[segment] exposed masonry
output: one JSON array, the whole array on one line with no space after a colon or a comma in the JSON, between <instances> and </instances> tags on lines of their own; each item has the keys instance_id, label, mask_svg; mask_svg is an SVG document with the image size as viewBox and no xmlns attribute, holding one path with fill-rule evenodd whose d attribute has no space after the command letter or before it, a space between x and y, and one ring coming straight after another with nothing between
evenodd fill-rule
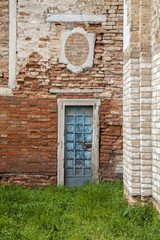
<instances>
[{"instance_id":1,"label":"exposed masonry","mask_svg":"<svg viewBox=\"0 0 160 240\"><path fill-rule=\"evenodd\" d=\"M95 1L59 0L55 1L51 0L39 1L41 0L19 0L15 8L16 1L1 0L5 10L2 21L7 34L2 35L3 44L2 49L4 54L2 60L6 61L4 65L0 64L0 87L0 110L0 157L0 174L6 184L14 183L28 185L44 185L57 183L57 178L58 120L57 103L59 99L80 100L100 101L99 116L99 131L100 135L99 142L99 172L98 172L100 180L122 177L122 55L122 48L123 42L122 38L123 6L123 1L117 1L105 2L102 0ZM93 66L85 68L81 73L74 73L66 68L65 64L59 62L61 50L61 34L65 31L71 31L78 28L84 29L85 33L95 35ZM60 22L46 21L47 15L68 15L72 16L77 15L83 15L83 21L77 22L64 21ZM11 20L16 21L16 27L13 26L13 42L10 44L15 46L15 32L17 33L16 38L16 47L9 48L9 2L15 6L10 11L16 11L13 19L10 15ZM8 86L8 75L9 69L8 64L9 52L13 52L12 59L15 64L10 72L13 71L13 83L16 87L11 90ZM14 77L16 71L16 82ZM12 39L12 31L10 37Z\"/></svg>"},{"instance_id":2,"label":"exposed masonry","mask_svg":"<svg viewBox=\"0 0 160 240\"><path fill-rule=\"evenodd\" d=\"M160 204L160 166L159 162L160 158L160 103L160 83L159 79L160 75L160 44L160 34L159 30L160 24L160 20L159 16L160 12L160 0L150 0L148 1L126 1L126 5L128 9L128 24L130 28L130 40L128 46L125 50L124 55L124 78L123 82L124 86L123 116L124 126L124 148L123 152L124 164L124 179L125 191L130 198L136 197L145 198L152 197L155 203Z\"/></svg>"}]
</instances>

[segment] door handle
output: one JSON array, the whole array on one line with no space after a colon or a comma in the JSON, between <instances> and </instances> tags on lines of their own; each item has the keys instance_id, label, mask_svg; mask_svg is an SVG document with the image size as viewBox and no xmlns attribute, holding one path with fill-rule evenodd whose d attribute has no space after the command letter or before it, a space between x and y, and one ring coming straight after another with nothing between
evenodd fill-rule
<instances>
[{"instance_id":1,"label":"door handle","mask_svg":"<svg viewBox=\"0 0 160 240\"><path fill-rule=\"evenodd\" d=\"M86 149L92 148L92 144L83 144L83 148Z\"/></svg>"}]
</instances>

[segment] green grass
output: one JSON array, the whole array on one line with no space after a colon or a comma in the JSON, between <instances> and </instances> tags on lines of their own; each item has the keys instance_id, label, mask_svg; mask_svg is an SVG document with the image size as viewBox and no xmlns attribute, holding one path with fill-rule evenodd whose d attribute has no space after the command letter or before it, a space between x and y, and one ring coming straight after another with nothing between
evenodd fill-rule
<instances>
[{"instance_id":1,"label":"green grass","mask_svg":"<svg viewBox=\"0 0 160 240\"><path fill-rule=\"evenodd\" d=\"M50 240L55 239L59 240L63 239L76 240L100 240L105 239L110 240L114 239L119 240L123 239L146 240L160 240L160 224L156 210L150 204L143 206L140 204L134 207L128 206L128 205L123 195L123 187L122 182L119 181L112 183L107 182L96 185L89 185L78 188L73 188L61 187L63 188L50 187L42 189L26 189L17 186L7 187L0 186L0 240Z\"/></svg>"}]
</instances>

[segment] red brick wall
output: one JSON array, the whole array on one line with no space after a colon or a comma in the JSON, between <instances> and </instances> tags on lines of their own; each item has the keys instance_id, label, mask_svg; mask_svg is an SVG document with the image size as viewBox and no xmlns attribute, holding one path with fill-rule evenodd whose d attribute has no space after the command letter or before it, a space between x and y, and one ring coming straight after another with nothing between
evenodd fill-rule
<instances>
[{"instance_id":1,"label":"red brick wall","mask_svg":"<svg viewBox=\"0 0 160 240\"><path fill-rule=\"evenodd\" d=\"M1 97L0 100L0 122L1 120L0 129L0 175L13 174L20 174L43 175L51 177L55 180L57 168L57 108L56 101L54 100L41 99L39 98L30 99L22 97Z\"/></svg>"},{"instance_id":2,"label":"red brick wall","mask_svg":"<svg viewBox=\"0 0 160 240\"><path fill-rule=\"evenodd\" d=\"M12 176L21 175L13 181L18 183L21 182L27 185L28 181L29 181L27 177L27 182L24 182L24 175L39 175L48 176L42 183L42 185L47 182L52 182L56 183L57 163L57 101L53 99L30 98L20 97L0 97L0 110L1 108L0 119L1 123L0 128L0 175L4 177L6 182L12 182L14 177ZM121 134L122 128L117 114L110 115L110 102L107 100L102 100L101 106L100 117L100 179L110 179L122 176L116 172L117 165L121 163L122 157L121 153L122 147L122 136ZM61 95L59 94L58 98L93 98L93 94L78 95L72 96L69 94ZM112 103L112 107L121 108L121 102ZM35 178L29 180L35 183ZM39 178L37 183L41 183Z\"/></svg>"},{"instance_id":3,"label":"red brick wall","mask_svg":"<svg viewBox=\"0 0 160 240\"><path fill-rule=\"evenodd\" d=\"M92 14L106 14L108 21L104 24L94 24L90 23L78 24L49 24L44 21L46 13L50 13L50 9L46 9L46 2L36 3L29 2L25 0L18 0L17 13L19 24L17 30L17 83L18 87L13 91L13 97L1 97L0 100L0 157L0 174L5 182L9 183L13 182L20 183L27 185L31 183L43 185L47 183L56 182L57 156L57 98L101 98L100 119L100 179L110 179L122 176L122 60L123 56L122 51L122 31L123 1L113 1L93 6L97 12L93 9ZM73 73L67 69L65 64L59 63L60 41L61 32L67 29L71 29L74 27L81 27L88 32L96 34L96 42L94 52L94 62L92 68L88 68L78 74ZM95 89L101 89L103 93L73 94L70 93L66 94L52 94L48 91L53 88L59 89L73 89L77 88L94 90ZM8 71L7 66L3 72L3 65L0 64L0 73ZM88 8L89 14L92 9L88 1ZM7 74L6 77L1 86L7 82ZM4 5L8 1L2 0L3 4L0 7ZM82 10L75 7L75 12ZM6 42L7 47L8 41L5 36ZM6 20L8 14L6 9ZM94 0L91 4L95 5ZM33 12L36 8L36 14ZM25 24L32 22L34 24Z\"/></svg>"},{"instance_id":4,"label":"red brick wall","mask_svg":"<svg viewBox=\"0 0 160 240\"><path fill-rule=\"evenodd\" d=\"M122 150L123 146L122 129L122 118L120 118L119 113L121 111L122 107L122 100L112 100L110 101L106 100L102 100L101 104L100 121L100 174L100 178L103 179L112 179L122 177L121 167L122 161Z\"/></svg>"}]
</instances>

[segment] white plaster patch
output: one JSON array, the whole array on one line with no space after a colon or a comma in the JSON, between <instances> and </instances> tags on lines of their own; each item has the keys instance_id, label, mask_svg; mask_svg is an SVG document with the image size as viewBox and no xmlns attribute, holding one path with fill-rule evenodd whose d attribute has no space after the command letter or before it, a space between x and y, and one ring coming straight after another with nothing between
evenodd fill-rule
<instances>
[{"instance_id":1,"label":"white plaster patch","mask_svg":"<svg viewBox=\"0 0 160 240\"><path fill-rule=\"evenodd\" d=\"M49 22L97 22L95 23L100 22L106 22L106 15L93 15L77 14L72 14L74 15L68 14L47 14L47 16L46 21Z\"/></svg>"},{"instance_id":2,"label":"white plaster patch","mask_svg":"<svg viewBox=\"0 0 160 240\"><path fill-rule=\"evenodd\" d=\"M61 44L62 44L61 48L61 52L59 62L62 63L67 64L67 68L73 72L76 73L82 72L83 70L84 69L88 67L92 67L93 65L94 49L96 36L94 35L96 34L88 33L82 28L77 27L79 28L75 28L72 30L68 30L63 32L61 36ZM84 35L88 41L89 45L89 53L87 58L85 62L80 66L75 66L69 62L67 58L66 59L65 50L65 45L68 38L72 33L80 33Z\"/></svg>"},{"instance_id":3,"label":"white plaster patch","mask_svg":"<svg viewBox=\"0 0 160 240\"><path fill-rule=\"evenodd\" d=\"M102 93L101 92L100 97L102 97L106 98L111 99L112 95L112 92L110 91L106 91Z\"/></svg>"},{"instance_id":4,"label":"white plaster patch","mask_svg":"<svg viewBox=\"0 0 160 240\"><path fill-rule=\"evenodd\" d=\"M0 96L13 96L12 89L3 87L0 87Z\"/></svg>"}]
</instances>

